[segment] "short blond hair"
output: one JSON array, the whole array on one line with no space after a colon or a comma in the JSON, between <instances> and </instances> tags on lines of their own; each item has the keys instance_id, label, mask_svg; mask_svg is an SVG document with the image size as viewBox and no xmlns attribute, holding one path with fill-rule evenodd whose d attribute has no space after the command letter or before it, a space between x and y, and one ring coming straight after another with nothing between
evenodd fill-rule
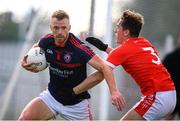
<instances>
[{"instance_id":1,"label":"short blond hair","mask_svg":"<svg viewBox=\"0 0 180 121\"><path fill-rule=\"evenodd\" d=\"M56 19L61 20L65 18L69 19L69 15L64 11L62 10L58 10L54 12L51 17L54 18L58 18Z\"/></svg>"}]
</instances>

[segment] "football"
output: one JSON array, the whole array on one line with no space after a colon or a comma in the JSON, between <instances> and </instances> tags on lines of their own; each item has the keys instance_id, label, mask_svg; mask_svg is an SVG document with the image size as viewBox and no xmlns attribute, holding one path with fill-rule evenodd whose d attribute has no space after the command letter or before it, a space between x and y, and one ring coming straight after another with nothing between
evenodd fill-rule
<instances>
[{"instance_id":1,"label":"football","mask_svg":"<svg viewBox=\"0 0 180 121\"><path fill-rule=\"evenodd\" d=\"M38 70L41 71L47 68L47 64L45 56L45 54L44 50L37 46L32 48L28 51L27 56L27 60L26 60L28 64L33 63L34 63Z\"/></svg>"}]
</instances>

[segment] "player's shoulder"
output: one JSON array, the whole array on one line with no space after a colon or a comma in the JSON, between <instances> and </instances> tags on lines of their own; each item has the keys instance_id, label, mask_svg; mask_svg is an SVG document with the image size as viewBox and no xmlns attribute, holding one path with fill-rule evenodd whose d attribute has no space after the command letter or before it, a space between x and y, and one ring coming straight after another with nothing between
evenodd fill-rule
<instances>
[{"instance_id":1,"label":"player's shoulder","mask_svg":"<svg viewBox=\"0 0 180 121\"><path fill-rule=\"evenodd\" d=\"M53 38L53 34L49 33L44 35L43 34L43 38Z\"/></svg>"},{"instance_id":2,"label":"player's shoulder","mask_svg":"<svg viewBox=\"0 0 180 121\"><path fill-rule=\"evenodd\" d=\"M180 47L177 47L171 54L178 55L176 56L180 57Z\"/></svg>"},{"instance_id":3,"label":"player's shoulder","mask_svg":"<svg viewBox=\"0 0 180 121\"><path fill-rule=\"evenodd\" d=\"M85 47L85 43L82 42L79 38L74 35L75 34L70 33L69 36L69 40L72 45L76 48L78 48Z\"/></svg>"},{"instance_id":4,"label":"player's shoulder","mask_svg":"<svg viewBox=\"0 0 180 121\"><path fill-rule=\"evenodd\" d=\"M43 35L40 39L40 41L46 42L50 42L53 41L53 35L51 34L47 34Z\"/></svg>"},{"instance_id":5,"label":"player's shoulder","mask_svg":"<svg viewBox=\"0 0 180 121\"><path fill-rule=\"evenodd\" d=\"M73 47L78 51L83 51L89 54L92 54L93 53L92 49L83 42L77 37L73 34L71 32L69 35L69 39Z\"/></svg>"},{"instance_id":6,"label":"player's shoulder","mask_svg":"<svg viewBox=\"0 0 180 121\"><path fill-rule=\"evenodd\" d=\"M42 36L41 39L44 40L49 40L53 39L53 35L51 34L46 34Z\"/></svg>"},{"instance_id":7,"label":"player's shoulder","mask_svg":"<svg viewBox=\"0 0 180 121\"><path fill-rule=\"evenodd\" d=\"M81 40L72 33L69 33L69 39L72 44L76 44L81 45L79 44L84 44Z\"/></svg>"},{"instance_id":8,"label":"player's shoulder","mask_svg":"<svg viewBox=\"0 0 180 121\"><path fill-rule=\"evenodd\" d=\"M176 48L175 50L165 55L167 56L164 58L169 59L175 59L180 58L180 48Z\"/></svg>"},{"instance_id":9,"label":"player's shoulder","mask_svg":"<svg viewBox=\"0 0 180 121\"><path fill-rule=\"evenodd\" d=\"M51 43L53 43L54 39L52 34L46 34L42 36L39 41L39 45L40 47L44 47L50 44Z\"/></svg>"}]
</instances>

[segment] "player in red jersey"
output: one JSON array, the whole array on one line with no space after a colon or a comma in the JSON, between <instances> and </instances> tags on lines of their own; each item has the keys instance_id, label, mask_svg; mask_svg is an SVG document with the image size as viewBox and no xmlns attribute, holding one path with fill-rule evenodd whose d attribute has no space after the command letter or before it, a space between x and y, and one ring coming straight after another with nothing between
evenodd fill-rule
<instances>
[{"instance_id":1,"label":"player in red jersey","mask_svg":"<svg viewBox=\"0 0 180 121\"><path fill-rule=\"evenodd\" d=\"M124 70L132 76L140 88L142 93L142 97L140 101L130 110L123 116L121 120L155 120L162 119L169 115L174 110L176 102L176 93L175 89L174 84L169 74L162 64L159 58L156 50L153 46L148 40L143 37L139 37L140 31L144 23L144 19L142 15L133 11L127 10L123 12L123 13L116 26L115 31L116 43L120 44L117 48L113 49L109 47L97 38L90 37L85 40L87 41L103 51L105 51L109 54L107 60L108 65L113 68L120 65L124 68ZM93 83L101 77L96 76L97 72L92 75L85 81L78 86L73 89L76 94L86 89L90 88L89 84Z\"/></svg>"}]
</instances>

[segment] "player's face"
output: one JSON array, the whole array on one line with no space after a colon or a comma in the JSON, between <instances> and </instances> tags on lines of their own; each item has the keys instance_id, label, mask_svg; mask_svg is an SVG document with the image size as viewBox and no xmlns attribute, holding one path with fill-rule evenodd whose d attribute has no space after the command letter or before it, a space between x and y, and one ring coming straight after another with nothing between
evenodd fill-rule
<instances>
[{"instance_id":1,"label":"player's face","mask_svg":"<svg viewBox=\"0 0 180 121\"><path fill-rule=\"evenodd\" d=\"M122 19L118 19L120 20L118 21L115 29L115 39L118 44L122 44L126 39L126 35L125 37L124 33L121 23L122 25Z\"/></svg>"},{"instance_id":2,"label":"player's face","mask_svg":"<svg viewBox=\"0 0 180 121\"><path fill-rule=\"evenodd\" d=\"M61 19L63 20L59 20L56 18L52 18L51 20L50 27L52 31L53 35L55 39L55 41L56 43L61 45L65 44L69 34L70 28L71 28L69 20L67 18Z\"/></svg>"}]
</instances>

